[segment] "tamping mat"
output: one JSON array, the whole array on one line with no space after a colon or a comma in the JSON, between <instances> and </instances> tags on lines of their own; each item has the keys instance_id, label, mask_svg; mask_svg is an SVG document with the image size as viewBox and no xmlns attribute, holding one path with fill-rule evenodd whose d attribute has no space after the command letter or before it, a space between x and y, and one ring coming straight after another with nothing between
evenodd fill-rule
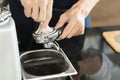
<instances>
[{"instance_id":1,"label":"tamping mat","mask_svg":"<svg viewBox=\"0 0 120 80\"><path fill-rule=\"evenodd\" d=\"M120 53L120 30L117 30L113 31L109 31L103 32L103 36L104 38L113 49L114 50L118 53Z\"/></svg>"}]
</instances>

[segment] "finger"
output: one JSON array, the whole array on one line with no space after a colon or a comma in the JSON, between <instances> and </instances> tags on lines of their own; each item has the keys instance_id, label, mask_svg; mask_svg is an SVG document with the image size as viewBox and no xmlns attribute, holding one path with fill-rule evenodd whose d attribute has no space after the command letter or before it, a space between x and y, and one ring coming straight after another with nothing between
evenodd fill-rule
<instances>
[{"instance_id":1,"label":"finger","mask_svg":"<svg viewBox=\"0 0 120 80\"><path fill-rule=\"evenodd\" d=\"M42 32L45 31L48 26L50 20L52 16L52 11L53 1L51 0L50 1L48 4L47 9L47 13L46 18L41 27L41 30Z\"/></svg>"},{"instance_id":2,"label":"finger","mask_svg":"<svg viewBox=\"0 0 120 80\"><path fill-rule=\"evenodd\" d=\"M31 15L32 8L31 1L27 2L29 1L24 0L20 0L21 4L24 8L24 13L26 17L30 17Z\"/></svg>"},{"instance_id":3,"label":"finger","mask_svg":"<svg viewBox=\"0 0 120 80\"><path fill-rule=\"evenodd\" d=\"M36 21L38 21L39 9L38 2L35 2L33 7L31 17Z\"/></svg>"},{"instance_id":4,"label":"finger","mask_svg":"<svg viewBox=\"0 0 120 80\"><path fill-rule=\"evenodd\" d=\"M40 7L39 19L40 23L42 21L45 21L46 17L47 4L47 3L44 2L46 1L41 0L39 7L40 5L39 9Z\"/></svg>"},{"instance_id":5,"label":"finger","mask_svg":"<svg viewBox=\"0 0 120 80\"><path fill-rule=\"evenodd\" d=\"M85 28L81 29L80 29L78 34L76 35L83 35L85 31Z\"/></svg>"},{"instance_id":6,"label":"finger","mask_svg":"<svg viewBox=\"0 0 120 80\"><path fill-rule=\"evenodd\" d=\"M24 13L26 17L30 17L31 16L32 8L28 7L30 8L24 8Z\"/></svg>"},{"instance_id":7,"label":"finger","mask_svg":"<svg viewBox=\"0 0 120 80\"><path fill-rule=\"evenodd\" d=\"M63 31L61 35L57 40L61 40L67 37L68 34L73 30L74 26L76 23L76 21L71 20L68 24Z\"/></svg>"},{"instance_id":8,"label":"finger","mask_svg":"<svg viewBox=\"0 0 120 80\"><path fill-rule=\"evenodd\" d=\"M47 6L47 9L46 18L44 22L44 26L46 26L47 27L49 23L49 21L50 21L52 16L52 12L53 0L50 0Z\"/></svg>"},{"instance_id":9,"label":"finger","mask_svg":"<svg viewBox=\"0 0 120 80\"><path fill-rule=\"evenodd\" d=\"M67 38L71 38L72 36L76 36L81 32L79 32L81 28L80 26L82 26L77 23L74 28L67 36ZM80 28L79 29L79 27L80 27Z\"/></svg>"},{"instance_id":10,"label":"finger","mask_svg":"<svg viewBox=\"0 0 120 80\"><path fill-rule=\"evenodd\" d=\"M85 30L85 28L84 24L79 25L81 26L81 27L78 32L75 33L74 36L83 35Z\"/></svg>"},{"instance_id":11,"label":"finger","mask_svg":"<svg viewBox=\"0 0 120 80\"><path fill-rule=\"evenodd\" d=\"M50 0L47 6L47 13L46 17L47 15L46 19L50 20L52 16L53 3L53 0Z\"/></svg>"},{"instance_id":12,"label":"finger","mask_svg":"<svg viewBox=\"0 0 120 80\"><path fill-rule=\"evenodd\" d=\"M83 27L85 26L81 25L83 24L77 23L74 28L67 36L67 38L71 38L71 37L80 35L82 33L80 32L84 30Z\"/></svg>"},{"instance_id":13,"label":"finger","mask_svg":"<svg viewBox=\"0 0 120 80\"><path fill-rule=\"evenodd\" d=\"M74 35L75 36L80 36L84 34L84 30L83 29L79 29ZM68 39L70 39L69 37ZM72 36L71 35L71 37L72 37Z\"/></svg>"},{"instance_id":14,"label":"finger","mask_svg":"<svg viewBox=\"0 0 120 80\"><path fill-rule=\"evenodd\" d=\"M57 23L55 27L55 29L59 29L59 28L63 27L66 22L66 18L62 16L61 16Z\"/></svg>"},{"instance_id":15,"label":"finger","mask_svg":"<svg viewBox=\"0 0 120 80\"><path fill-rule=\"evenodd\" d=\"M69 39L74 36L80 36L84 34L84 30L80 29L74 34L74 35L68 38Z\"/></svg>"}]
</instances>

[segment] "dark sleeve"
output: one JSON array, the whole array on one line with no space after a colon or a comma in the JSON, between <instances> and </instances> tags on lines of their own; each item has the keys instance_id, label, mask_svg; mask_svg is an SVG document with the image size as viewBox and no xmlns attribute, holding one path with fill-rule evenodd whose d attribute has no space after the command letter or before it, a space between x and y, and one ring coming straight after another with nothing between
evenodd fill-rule
<instances>
[{"instance_id":1,"label":"dark sleeve","mask_svg":"<svg viewBox=\"0 0 120 80\"><path fill-rule=\"evenodd\" d=\"M79 0L54 0L54 5L53 6L54 8L63 9L68 9Z\"/></svg>"}]
</instances>

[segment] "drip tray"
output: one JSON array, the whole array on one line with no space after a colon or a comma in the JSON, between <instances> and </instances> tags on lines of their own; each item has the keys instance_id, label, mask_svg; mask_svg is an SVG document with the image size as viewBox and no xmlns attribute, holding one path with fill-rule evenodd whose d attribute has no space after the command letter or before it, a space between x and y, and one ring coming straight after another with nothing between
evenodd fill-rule
<instances>
[{"instance_id":1,"label":"drip tray","mask_svg":"<svg viewBox=\"0 0 120 80\"><path fill-rule=\"evenodd\" d=\"M55 50L51 49L41 49L43 50L38 50L30 51L23 53L20 57L22 71L23 77L24 80L37 80L35 79L40 80L54 80L54 79L56 80L56 78L63 78L60 80L65 80L65 78L63 77L74 75L78 73L76 71L69 60L62 50L60 51Z\"/></svg>"}]
</instances>

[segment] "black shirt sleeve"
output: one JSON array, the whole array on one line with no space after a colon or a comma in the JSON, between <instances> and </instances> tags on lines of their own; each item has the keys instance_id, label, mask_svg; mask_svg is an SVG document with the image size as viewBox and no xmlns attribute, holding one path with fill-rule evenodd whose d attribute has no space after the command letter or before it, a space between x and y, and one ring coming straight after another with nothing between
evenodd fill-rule
<instances>
[{"instance_id":1,"label":"black shirt sleeve","mask_svg":"<svg viewBox=\"0 0 120 80\"><path fill-rule=\"evenodd\" d=\"M54 8L63 9L68 9L79 0L54 0L54 5L53 6Z\"/></svg>"}]
</instances>

